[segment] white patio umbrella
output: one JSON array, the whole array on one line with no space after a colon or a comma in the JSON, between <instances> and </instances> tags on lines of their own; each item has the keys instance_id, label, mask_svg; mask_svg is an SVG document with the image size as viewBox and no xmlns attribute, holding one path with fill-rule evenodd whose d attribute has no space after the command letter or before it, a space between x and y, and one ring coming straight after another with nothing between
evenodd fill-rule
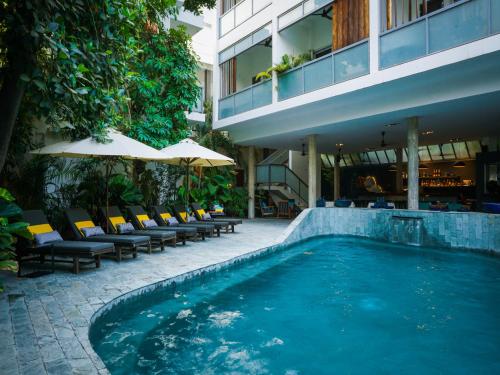
<instances>
[{"instance_id":1,"label":"white patio umbrella","mask_svg":"<svg viewBox=\"0 0 500 375\"><path fill-rule=\"evenodd\" d=\"M189 203L189 167L213 167L233 165L235 164L233 159L202 146L190 139L184 139L178 143L167 147L161 150L164 156L164 163L186 167L186 179L187 183L186 190L186 207Z\"/></svg>"},{"instance_id":2,"label":"white patio umbrella","mask_svg":"<svg viewBox=\"0 0 500 375\"><path fill-rule=\"evenodd\" d=\"M105 175L106 189L106 211L108 211L109 202L109 180L112 169L112 164L119 159L133 159L147 161L157 161L165 159L165 155L159 151L138 141L128 137L113 129L108 129L107 134L108 142L104 143L98 142L91 137L81 140L72 142L68 141L59 142L30 152L31 154L40 155L49 155L58 157L77 158L98 158L104 160L106 169Z\"/></svg>"}]
</instances>

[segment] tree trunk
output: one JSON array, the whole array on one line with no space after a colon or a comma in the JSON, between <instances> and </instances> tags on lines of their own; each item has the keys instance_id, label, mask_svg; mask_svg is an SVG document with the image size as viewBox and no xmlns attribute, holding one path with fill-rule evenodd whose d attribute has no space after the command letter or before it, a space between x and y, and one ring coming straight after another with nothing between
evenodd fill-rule
<instances>
[{"instance_id":1,"label":"tree trunk","mask_svg":"<svg viewBox=\"0 0 500 375\"><path fill-rule=\"evenodd\" d=\"M5 163L11 138L25 90L26 83L20 79L21 74L26 72L27 62L18 57L13 59L8 62L9 66L4 72L5 76L4 80L0 89L0 172L2 171Z\"/></svg>"}]
</instances>

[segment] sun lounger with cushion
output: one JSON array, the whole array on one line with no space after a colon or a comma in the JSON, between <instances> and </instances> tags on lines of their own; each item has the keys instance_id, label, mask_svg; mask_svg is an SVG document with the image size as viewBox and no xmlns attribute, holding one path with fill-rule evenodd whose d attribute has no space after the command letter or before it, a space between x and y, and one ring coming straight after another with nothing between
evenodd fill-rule
<instances>
[{"instance_id":1,"label":"sun lounger with cushion","mask_svg":"<svg viewBox=\"0 0 500 375\"><path fill-rule=\"evenodd\" d=\"M53 261L67 263L72 263L74 273L79 273L80 265L89 264L95 264L96 268L100 268L100 261L101 255L115 252L113 243L80 241L66 241L61 239L57 231L54 230L41 210L25 210L22 215L23 218L29 225L28 229L36 239L23 249L24 254L19 254L18 260L19 264L18 275L21 276L21 263L28 260L32 260L33 258L26 259L23 255L37 255L39 260L43 262L45 256L49 253L53 256ZM71 257L71 261L66 259Z\"/></svg>"},{"instance_id":2,"label":"sun lounger with cushion","mask_svg":"<svg viewBox=\"0 0 500 375\"><path fill-rule=\"evenodd\" d=\"M200 204L195 202L191 206L193 210L195 216L198 221L207 222L224 222L228 223L231 229L234 234L235 229L235 225L242 224L242 220L238 218L229 218L224 216L221 218L217 218L211 217L209 213L204 210Z\"/></svg>"},{"instance_id":3,"label":"sun lounger with cushion","mask_svg":"<svg viewBox=\"0 0 500 375\"><path fill-rule=\"evenodd\" d=\"M206 236L212 236L215 230L215 225L207 225L206 223L202 223L198 225L193 223L188 224L179 222L169 211L166 207L159 205L161 206L153 206L154 216L155 220L163 225L170 227L179 228L177 227L186 228L195 228L197 232L202 238L204 241Z\"/></svg>"},{"instance_id":4,"label":"sun lounger with cushion","mask_svg":"<svg viewBox=\"0 0 500 375\"><path fill-rule=\"evenodd\" d=\"M201 225L214 225L215 229L219 238L221 229L223 229L229 232L229 223L220 221L221 222L209 222L211 223L199 221L193 216L190 216L186 209L183 205L178 205L174 207L174 211L179 222L183 223Z\"/></svg>"},{"instance_id":5,"label":"sun lounger with cushion","mask_svg":"<svg viewBox=\"0 0 500 375\"><path fill-rule=\"evenodd\" d=\"M108 229L108 233L124 235L142 235L149 236L153 245L161 247L160 248L163 252L166 243L170 243L175 247L177 242L176 233L172 232L162 232L151 230L136 230L132 223L126 221L120 210L117 206L110 206L107 211L105 207L101 207L101 216L107 220Z\"/></svg>"},{"instance_id":6,"label":"sun lounger with cushion","mask_svg":"<svg viewBox=\"0 0 500 375\"><path fill-rule=\"evenodd\" d=\"M85 235L87 228L91 229L97 229L89 214L85 210L78 208L65 210L65 215L69 223L71 229L76 239L85 241L96 242L112 242L115 246L115 253L117 261L121 261L123 255L130 254L136 259L138 248L145 248L149 251L151 244L150 237L141 235L132 235L98 234Z\"/></svg>"},{"instance_id":7,"label":"sun lounger with cushion","mask_svg":"<svg viewBox=\"0 0 500 375\"><path fill-rule=\"evenodd\" d=\"M197 232L195 228L187 227L169 227L157 222L149 216L145 210L140 206L127 206L127 212L133 223L137 227L146 229L146 226L149 225L147 228L149 230L163 233L167 232L175 234L180 241L185 245L187 239L193 239L197 236Z\"/></svg>"}]
</instances>

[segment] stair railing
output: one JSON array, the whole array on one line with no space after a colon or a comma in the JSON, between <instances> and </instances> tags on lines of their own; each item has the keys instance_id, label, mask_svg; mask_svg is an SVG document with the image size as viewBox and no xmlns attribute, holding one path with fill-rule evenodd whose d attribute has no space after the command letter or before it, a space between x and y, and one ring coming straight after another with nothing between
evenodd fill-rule
<instances>
[{"instance_id":1,"label":"stair railing","mask_svg":"<svg viewBox=\"0 0 500 375\"><path fill-rule=\"evenodd\" d=\"M308 185L294 172L286 166L277 164L270 164L266 165L258 165L256 169L256 183L268 185L270 191L273 184L278 184L287 186L292 191L304 202L308 202Z\"/></svg>"}]
</instances>

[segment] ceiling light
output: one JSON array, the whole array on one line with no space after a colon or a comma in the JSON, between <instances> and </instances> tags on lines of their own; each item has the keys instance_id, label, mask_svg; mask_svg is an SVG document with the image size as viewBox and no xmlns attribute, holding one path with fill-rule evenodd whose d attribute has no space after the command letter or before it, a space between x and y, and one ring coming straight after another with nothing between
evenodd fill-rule
<instances>
[{"instance_id":1,"label":"ceiling light","mask_svg":"<svg viewBox=\"0 0 500 375\"><path fill-rule=\"evenodd\" d=\"M430 135L434 133L433 130L427 130L425 131L424 131L421 133L423 136Z\"/></svg>"},{"instance_id":2,"label":"ceiling light","mask_svg":"<svg viewBox=\"0 0 500 375\"><path fill-rule=\"evenodd\" d=\"M466 166L465 162L461 161L459 161L455 163L453 165L454 168L464 168Z\"/></svg>"}]
</instances>

